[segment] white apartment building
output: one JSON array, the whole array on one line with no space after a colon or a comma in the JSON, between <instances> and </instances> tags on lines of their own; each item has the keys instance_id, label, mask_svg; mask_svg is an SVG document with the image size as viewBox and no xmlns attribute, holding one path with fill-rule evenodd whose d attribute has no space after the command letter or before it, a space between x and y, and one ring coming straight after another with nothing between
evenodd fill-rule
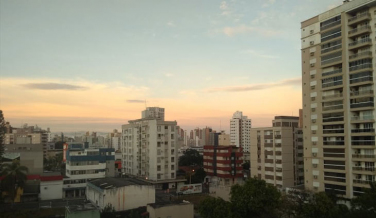
<instances>
[{"instance_id":1,"label":"white apartment building","mask_svg":"<svg viewBox=\"0 0 376 218\"><path fill-rule=\"evenodd\" d=\"M160 118L162 114L155 114L144 117L150 109L149 107L142 113L144 118L135 120L130 120L129 123L122 126L122 137L121 146L123 166L123 173L143 178L152 181L166 184L169 183L172 188L174 182L170 183L168 182L176 179L176 171L178 167L177 152L177 133L176 131L177 121L166 121ZM153 110L165 112L163 108L153 108Z\"/></svg>"},{"instance_id":2,"label":"white apartment building","mask_svg":"<svg viewBox=\"0 0 376 218\"><path fill-rule=\"evenodd\" d=\"M243 152L250 152L250 137L251 123L251 119L248 119L247 116L243 116L243 113L240 111L236 111L233 115L232 119L230 121L230 139L231 145L236 145L237 147L241 147L243 148Z\"/></svg>"}]
</instances>

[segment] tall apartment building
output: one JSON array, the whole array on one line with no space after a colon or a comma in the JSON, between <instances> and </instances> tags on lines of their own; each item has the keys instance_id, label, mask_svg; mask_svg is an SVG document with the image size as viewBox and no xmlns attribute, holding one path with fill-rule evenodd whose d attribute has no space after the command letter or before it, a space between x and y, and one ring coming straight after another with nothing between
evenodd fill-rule
<instances>
[{"instance_id":1,"label":"tall apartment building","mask_svg":"<svg viewBox=\"0 0 376 218\"><path fill-rule=\"evenodd\" d=\"M177 121L166 121L159 116L148 116L141 119L127 121L130 123L128 124L122 125L122 144L121 148L123 156L123 173L136 176L141 177L150 181L159 182L164 186L169 183L172 188L176 179L176 170L178 169L177 150L176 145L177 133L176 131ZM152 108L156 110L165 112L163 108ZM143 115L148 112L142 111ZM148 111L149 107L145 110Z\"/></svg>"},{"instance_id":2,"label":"tall apartment building","mask_svg":"<svg viewBox=\"0 0 376 218\"><path fill-rule=\"evenodd\" d=\"M337 194L350 198L362 193L362 188L369 187L368 181L374 181L376 173L375 168L375 109L374 102L375 98L374 87L375 78L373 74L375 66L375 36L376 0L355 0L353 1L345 1L342 5L311 18L301 23L303 106L303 129L304 135L305 181L305 187L312 190L319 191L334 190Z\"/></svg>"},{"instance_id":3,"label":"tall apartment building","mask_svg":"<svg viewBox=\"0 0 376 218\"><path fill-rule=\"evenodd\" d=\"M251 123L251 119L248 119L247 116L243 116L243 113L240 111L236 111L233 115L232 119L230 121L230 131L231 143L232 145L236 145L238 147L242 147L244 152L250 152L250 135Z\"/></svg>"},{"instance_id":4,"label":"tall apartment building","mask_svg":"<svg viewBox=\"0 0 376 218\"><path fill-rule=\"evenodd\" d=\"M109 177L113 177L116 175L115 168L115 152L114 148L90 148L82 143L71 143L64 149L66 162L66 174L63 180L63 197L66 198L84 197L85 195L86 183L91 180L100 178Z\"/></svg>"},{"instance_id":5,"label":"tall apartment building","mask_svg":"<svg viewBox=\"0 0 376 218\"><path fill-rule=\"evenodd\" d=\"M274 120L272 121L273 125L272 127L258 128L251 128L251 150L250 154L251 172L251 177L255 176L266 181L268 183L281 188L291 187L303 184L304 180L303 138L302 129L298 127L299 125L299 117L285 116L276 116Z\"/></svg>"}]
</instances>

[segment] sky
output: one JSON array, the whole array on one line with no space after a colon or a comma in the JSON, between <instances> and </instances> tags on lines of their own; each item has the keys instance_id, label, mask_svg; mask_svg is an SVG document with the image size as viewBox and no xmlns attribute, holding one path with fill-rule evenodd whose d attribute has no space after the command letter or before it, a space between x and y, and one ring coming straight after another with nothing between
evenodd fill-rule
<instances>
[{"instance_id":1,"label":"sky","mask_svg":"<svg viewBox=\"0 0 376 218\"><path fill-rule=\"evenodd\" d=\"M300 22L341 4L342 0L229 0L225 1L207 0L66 0L62 1L40 0L0 0L0 107L6 119L16 128L25 123L32 125L37 124L44 128L50 127L52 132L67 131L111 131L119 128L129 120L140 118L145 106L158 106L166 109L166 120L176 120L183 129L209 126L215 129L228 129L230 120L235 111L241 111L252 120L252 127L270 126L273 118L278 115L297 115L301 105Z\"/></svg>"}]
</instances>

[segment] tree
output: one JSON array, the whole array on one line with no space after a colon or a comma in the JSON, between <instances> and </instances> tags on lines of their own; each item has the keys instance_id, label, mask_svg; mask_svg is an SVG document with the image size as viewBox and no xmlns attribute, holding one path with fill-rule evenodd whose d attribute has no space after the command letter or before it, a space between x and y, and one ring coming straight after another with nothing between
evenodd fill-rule
<instances>
[{"instance_id":1,"label":"tree","mask_svg":"<svg viewBox=\"0 0 376 218\"><path fill-rule=\"evenodd\" d=\"M48 171L61 171L63 159L63 154L61 153L59 153L55 155L57 156L50 157L46 159L44 159L44 169Z\"/></svg>"},{"instance_id":2,"label":"tree","mask_svg":"<svg viewBox=\"0 0 376 218\"><path fill-rule=\"evenodd\" d=\"M114 218L116 217L116 213L115 209L112 204L108 203L103 209L101 212L101 218Z\"/></svg>"},{"instance_id":3,"label":"tree","mask_svg":"<svg viewBox=\"0 0 376 218\"><path fill-rule=\"evenodd\" d=\"M242 165L243 169L246 170L250 170L250 161L245 161Z\"/></svg>"},{"instance_id":4,"label":"tree","mask_svg":"<svg viewBox=\"0 0 376 218\"><path fill-rule=\"evenodd\" d=\"M0 110L0 164L2 161L2 157L4 153L4 140L6 131L5 122L2 110Z\"/></svg>"},{"instance_id":5,"label":"tree","mask_svg":"<svg viewBox=\"0 0 376 218\"><path fill-rule=\"evenodd\" d=\"M21 166L19 162L18 161L14 161L10 164L5 164L1 165L0 176L4 177L1 183L1 186L2 190L6 190L7 194L7 196L11 202L15 202L14 201L18 187L23 188L26 182L27 178L28 168L24 166Z\"/></svg>"},{"instance_id":6,"label":"tree","mask_svg":"<svg viewBox=\"0 0 376 218\"><path fill-rule=\"evenodd\" d=\"M352 211L353 217L363 217L361 218L369 217L376 217L376 182L372 182L369 189L364 189L364 194L361 195L356 198L353 199L351 203L352 205L353 210Z\"/></svg>"},{"instance_id":7,"label":"tree","mask_svg":"<svg viewBox=\"0 0 376 218\"><path fill-rule=\"evenodd\" d=\"M186 150L186 151L179 159L179 166L196 166L194 165L202 166L203 162L203 156L199 154L199 152L198 151L189 149L190 150Z\"/></svg>"},{"instance_id":8,"label":"tree","mask_svg":"<svg viewBox=\"0 0 376 218\"><path fill-rule=\"evenodd\" d=\"M200 204L199 209L200 215L204 218L227 218L231 217L231 212L230 207L231 209L231 203L226 201L221 198L205 198Z\"/></svg>"},{"instance_id":9,"label":"tree","mask_svg":"<svg viewBox=\"0 0 376 218\"><path fill-rule=\"evenodd\" d=\"M201 183L203 182L205 177L206 177L206 173L203 168L200 168L196 170L195 171L191 176L191 183ZM190 179L189 176L189 172L187 176L186 174L187 182L188 183Z\"/></svg>"},{"instance_id":10,"label":"tree","mask_svg":"<svg viewBox=\"0 0 376 218\"><path fill-rule=\"evenodd\" d=\"M276 217L277 209L279 207L281 199L281 195L279 191L273 186L268 184L263 180L256 178L251 178L246 181L244 185L237 184L231 187L231 195L230 200L232 204L231 210L234 218L249 217Z\"/></svg>"}]
</instances>

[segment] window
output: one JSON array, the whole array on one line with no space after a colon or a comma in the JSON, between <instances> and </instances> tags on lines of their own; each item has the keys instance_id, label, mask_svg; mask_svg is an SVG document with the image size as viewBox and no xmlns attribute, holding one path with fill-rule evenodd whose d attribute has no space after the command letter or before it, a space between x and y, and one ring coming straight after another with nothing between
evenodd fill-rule
<instances>
[{"instance_id":1,"label":"window","mask_svg":"<svg viewBox=\"0 0 376 218\"><path fill-rule=\"evenodd\" d=\"M173 173L171 173L171 178L175 178L175 174Z\"/></svg>"},{"instance_id":2,"label":"window","mask_svg":"<svg viewBox=\"0 0 376 218\"><path fill-rule=\"evenodd\" d=\"M161 166L159 164L157 167L157 171L161 171Z\"/></svg>"},{"instance_id":3,"label":"window","mask_svg":"<svg viewBox=\"0 0 376 218\"><path fill-rule=\"evenodd\" d=\"M174 134L171 134L171 139L174 139Z\"/></svg>"}]
</instances>

